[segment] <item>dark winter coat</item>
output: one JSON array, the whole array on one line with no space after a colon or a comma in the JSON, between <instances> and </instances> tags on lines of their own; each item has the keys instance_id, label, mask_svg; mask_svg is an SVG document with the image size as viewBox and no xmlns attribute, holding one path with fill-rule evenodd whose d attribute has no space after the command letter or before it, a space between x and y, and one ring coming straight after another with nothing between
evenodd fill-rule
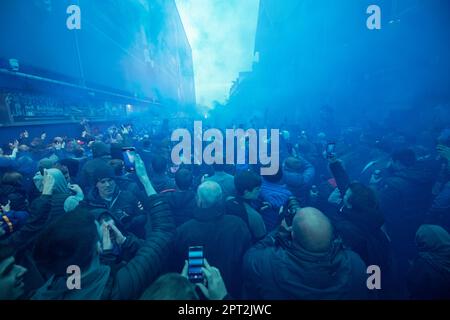
<instances>
[{"instance_id":1,"label":"dark winter coat","mask_svg":"<svg viewBox=\"0 0 450 320\"><path fill-rule=\"evenodd\" d=\"M378 193L380 208L385 218L387 231L391 239L395 254L406 258L403 259L411 259L415 256L414 240L415 234L421 224L424 222L426 213L430 207L432 198L431 192L433 183L433 173L425 163L418 162L415 166L393 173L383 181L381 189Z\"/></svg>"},{"instance_id":2,"label":"dark winter coat","mask_svg":"<svg viewBox=\"0 0 450 320\"><path fill-rule=\"evenodd\" d=\"M182 268L190 246L204 246L204 256L208 261L210 265L219 268L227 288L231 295L236 298L240 297L242 281L241 272L243 255L249 247L251 242L250 232L245 224L240 218L233 216L224 214L223 208L197 209L193 218L178 228L174 244L173 258L174 256L173 267L177 270Z\"/></svg>"},{"instance_id":3,"label":"dark winter coat","mask_svg":"<svg viewBox=\"0 0 450 320\"><path fill-rule=\"evenodd\" d=\"M272 237L268 236L248 251L244 259L244 288L245 298L259 300L303 300L367 299L369 291L366 285L367 276L366 271L366 266L359 256L352 251L343 248L340 242L336 241L330 251L325 253L312 253L290 243L287 247L279 246Z\"/></svg>"},{"instance_id":4,"label":"dark winter coat","mask_svg":"<svg viewBox=\"0 0 450 320\"><path fill-rule=\"evenodd\" d=\"M145 226L146 232L146 240L140 242L140 248L130 248L130 250L137 250L136 254L128 261L119 266L112 267L95 262L86 272L82 273L81 281L83 285L81 290L68 290L66 284L67 278L58 279L52 278L34 295L33 299L70 300L101 299L123 300L138 299L144 291L160 274L169 251L171 242L175 229L168 205L163 197L156 195L150 197L144 205L149 213L148 222ZM124 243L125 247L131 244Z\"/></svg>"},{"instance_id":5,"label":"dark winter coat","mask_svg":"<svg viewBox=\"0 0 450 320\"><path fill-rule=\"evenodd\" d=\"M165 193L169 205L174 218L175 224L177 227L181 225L189 220L194 218L194 213L197 208L196 199L196 195L191 189L186 191L182 191L170 192Z\"/></svg>"}]
</instances>

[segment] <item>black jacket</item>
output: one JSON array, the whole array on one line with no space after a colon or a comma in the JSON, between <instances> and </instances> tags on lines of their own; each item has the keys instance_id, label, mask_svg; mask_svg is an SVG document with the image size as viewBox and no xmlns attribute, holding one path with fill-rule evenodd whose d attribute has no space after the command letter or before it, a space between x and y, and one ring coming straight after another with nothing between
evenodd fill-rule
<instances>
[{"instance_id":1,"label":"black jacket","mask_svg":"<svg viewBox=\"0 0 450 320\"><path fill-rule=\"evenodd\" d=\"M194 218L194 213L197 208L196 199L196 195L191 189L186 191L182 191L170 192L165 193L166 197L174 218L175 224L177 227L181 225L189 220Z\"/></svg>"},{"instance_id":2,"label":"black jacket","mask_svg":"<svg viewBox=\"0 0 450 320\"><path fill-rule=\"evenodd\" d=\"M154 188L157 193L165 192L170 191L175 191L176 186L174 180L168 177L167 175L163 174L155 174L151 177L151 181Z\"/></svg>"},{"instance_id":3,"label":"black jacket","mask_svg":"<svg viewBox=\"0 0 450 320\"><path fill-rule=\"evenodd\" d=\"M343 248L339 241L335 242L332 249L328 252L323 254L311 253L299 247L294 246L290 241L284 240L283 246L270 235L248 251L244 259L244 288L245 298L257 300L303 300L369 299L369 291L366 285L367 276L365 264L358 255L351 251Z\"/></svg>"},{"instance_id":4,"label":"black jacket","mask_svg":"<svg viewBox=\"0 0 450 320\"><path fill-rule=\"evenodd\" d=\"M424 222L426 213L431 204L432 196L431 192L434 179L434 175L431 169L426 163L418 162L415 166L393 173L384 180L378 193L381 210L385 218L387 231L391 239L395 254L411 259L415 256L414 240L415 234L419 226Z\"/></svg>"},{"instance_id":5,"label":"black jacket","mask_svg":"<svg viewBox=\"0 0 450 320\"><path fill-rule=\"evenodd\" d=\"M418 256L413 262L411 267L408 272L407 277L407 284L411 299L426 300L440 300L444 299L446 300L450 299L450 273L447 271L446 273L438 271L424 259Z\"/></svg>"},{"instance_id":6,"label":"black jacket","mask_svg":"<svg viewBox=\"0 0 450 320\"><path fill-rule=\"evenodd\" d=\"M51 279L35 294L34 299L49 299L53 300L64 299L70 300L91 299L104 299L121 300L138 299L146 288L160 275L169 252L170 246L175 229L169 208L164 198L157 195L149 197L144 205L149 215L145 226L146 240L136 245L136 241L124 243L130 253L136 252L130 260L114 267L101 264L95 264L88 270L82 273L81 281L84 285L81 290L68 290L66 284L67 278Z\"/></svg>"},{"instance_id":7,"label":"black jacket","mask_svg":"<svg viewBox=\"0 0 450 320\"><path fill-rule=\"evenodd\" d=\"M190 220L178 228L175 239L172 264L174 270L179 272L182 268L185 260L187 259L188 249L191 246L204 246L204 256L208 261L210 265L219 268L227 288L231 295L237 298L240 297L242 281L241 272L243 255L249 247L251 242L251 237L248 228L240 218L224 214L223 208L212 208L208 209L198 209L195 213L195 218Z\"/></svg>"},{"instance_id":8,"label":"black jacket","mask_svg":"<svg viewBox=\"0 0 450 320\"><path fill-rule=\"evenodd\" d=\"M9 238L5 240L9 245L14 247L18 251L20 251L31 248L32 245L37 237L44 228L53 221L65 213L64 208L64 202L69 195L67 194L57 194L53 195L42 195L36 199L31 203L29 211L30 215L21 229L14 233Z\"/></svg>"},{"instance_id":9,"label":"black jacket","mask_svg":"<svg viewBox=\"0 0 450 320\"><path fill-rule=\"evenodd\" d=\"M99 194L97 188L92 188L87 196L83 205L87 207L91 213L92 213L97 217L101 214L107 212L112 216L121 230L131 232L137 236L142 238L144 235L145 213L139 206L139 200L131 193L127 191L123 191L117 186L115 192L112 198L112 201L108 202L102 199Z\"/></svg>"},{"instance_id":10,"label":"black jacket","mask_svg":"<svg viewBox=\"0 0 450 320\"><path fill-rule=\"evenodd\" d=\"M443 187L440 191L438 195L434 199L431 207L428 212L426 222L430 224L436 224L441 226L447 230L447 232L450 232L450 181L448 181Z\"/></svg>"},{"instance_id":11,"label":"black jacket","mask_svg":"<svg viewBox=\"0 0 450 320\"><path fill-rule=\"evenodd\" d=\"M392 257L390 241L386 235L381 229L385 221L381 212L377 209L361 211L344 207L334 216L333 223L336 233L343 241L344 245L357 253L367 265L378 265L383 271L392 270ZM330 169L335 179L341 194L344 195L350 183L350 179L340 162L330 163Z\"/></svg>"},{"instance_id":12,"label":"black jacket","mask_svg":"<svg viewBox=\"0 0 450 320\"><path fill-rule=\"evenodd\" d=\"M448 232L440 226L432 225L422 225L416 233L416 243L418 251L418 255L415 259L408 273L408 287L411 299L450 299L450 236Z\"/></svg>"}]
</instances>

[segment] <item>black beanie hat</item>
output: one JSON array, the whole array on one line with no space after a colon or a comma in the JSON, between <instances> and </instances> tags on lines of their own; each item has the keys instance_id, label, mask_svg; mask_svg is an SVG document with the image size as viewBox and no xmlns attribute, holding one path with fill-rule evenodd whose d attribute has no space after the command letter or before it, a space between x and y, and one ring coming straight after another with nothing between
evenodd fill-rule
<instances>
[{"instance_id":1,"label":"black beanie hat","mask_svg":"<svg viewBox=\"0 0 450 320\"><path fill-rule=\"evenodd\" d=\"M115 175L113 167L107 164L104 165L95 170L94 177L95 183L96 183L101 180L107 178L114 179L115 177Z\"/></svg>"}]
</instances>

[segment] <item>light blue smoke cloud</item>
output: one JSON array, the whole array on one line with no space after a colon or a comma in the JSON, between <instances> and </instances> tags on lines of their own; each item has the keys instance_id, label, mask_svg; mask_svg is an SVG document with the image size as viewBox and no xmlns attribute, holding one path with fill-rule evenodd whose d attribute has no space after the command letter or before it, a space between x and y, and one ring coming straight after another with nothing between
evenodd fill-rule
<instances>
[{"instance_id":1,"label":"light blue smoke cloud","mask_svg":"<svg viewBox=\"0 0 450 320\"><path fill-rule=\"evenodd\" d=\"M224 102L227 98L233 81L238 77L239 72L251 70L259 5L259 0L176 0L179 11L192 48L193 54L196 87L197 103L201 105L211 106L214 101Z\"/></svg>"}]
</instances>

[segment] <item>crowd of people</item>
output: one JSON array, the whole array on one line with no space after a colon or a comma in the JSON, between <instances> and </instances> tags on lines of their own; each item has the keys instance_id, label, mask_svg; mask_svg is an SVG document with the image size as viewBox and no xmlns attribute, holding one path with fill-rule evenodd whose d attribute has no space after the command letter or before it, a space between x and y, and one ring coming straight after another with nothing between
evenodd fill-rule
<instances>
[{"instance_id":1,"label":"crowd of people","mask_svg":"<svg viewBox=\"0 0 450 320\"><path fill-rule=\"evenodd\" d=\"M258 165L196 164L175 166L171 160L170 130L167 123L157 132L136 132L132 125L112 126L103 132L94 132L88 122L83 122L78 137L33 137L26 131L0 149L0 205L0 299L83 299L178 299L269 299L273 300L318 299L450 299L450 129L442 129L429 145L398 134L375 137L363 130L347 129L332 138L322 132L312 134L294 127L283 131L280 138L280 167L276 175L261 176ZM204 250L203 283L193 283L188 276L188 249L193 246L202 246ZM382 286L368 288L368 266L378 266ZM81 288L72 288L68 283L70 266L79 267ZM135 148L134 166L130 169L124 158L123 148ZM326 152L330 140L337 146L333 152Z\"/></svg>"}]
</instances>

